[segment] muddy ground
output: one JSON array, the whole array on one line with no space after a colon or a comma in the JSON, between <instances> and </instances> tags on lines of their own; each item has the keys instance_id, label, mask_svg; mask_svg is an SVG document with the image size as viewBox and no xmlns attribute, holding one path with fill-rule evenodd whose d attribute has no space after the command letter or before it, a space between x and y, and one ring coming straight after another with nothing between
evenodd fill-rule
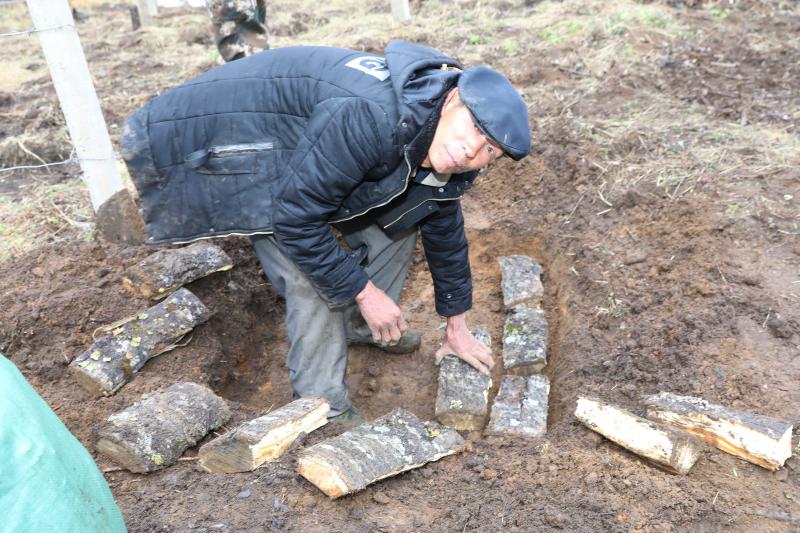
<instances>
[{"instance_id":1,"label":"muddy ground","mask_svg":"<svg viewBox=\"0 0 800 533\"><path fill-rule=\"evenodd\" d=\"M501 161L481 177L464 201L476 290L470 323L501 339L503 319L498 258L508 254L532 255L544 266L545 308L550 327L546 374L552 382L548 437L529 441L466 434L467 452L381 482L356 495L332 502L294 472L296 451L249 474L203 474L190 459L150 475L129 474L96 455L131 531L587 531L797 531L800 527L800 459L793 457L775 474L715 450L707 450L687 477L669 475L586 429L572 415L577 394L591 394L641 413L641 397L664 389L800 423L800 264L799 225L800 11L795 2L532 2L423 1L411 3L419 17L409 26L393 27L382 2L332 2L324 7L282 1L271 4L274 45L321 43L379 51L390 38L407 38L445 49L471 64L488 63L506 72L527 96L534 126L534 155L523 162ZM290 400L282 319L284 304L266 280L246 239L220 241L237 266L189 286L217 315L197 330L190 344L154 359L113 398L91 399L67 373L67 363L91 344L94 329L149 305L123 291L120 274L154 249L111 245L94 240L89 223L66 215L87 209L76 166L65 166L51 172L16 172L2 175L3 224L15 223L14 246L0 265L0 346L90 451L98 424L142 395L182 379L205 383L230 401L235 415L228 427ZM126 5L77 1L81 38L113 137L125 116L155 94L216 64L203 11L163 10L156 27L132 32ZM432 419L437 377L432 357L442 336L428 271L419 251L401 302L411 325L423 333L422 349L412 355L390 356L371 348L352 348L347 380L356 406L370 419L399 406ZM0 167L33 162L16 139L45 162L67 157L69 147L44 63L32 37L8 44L7 60L22 74L3 83L0 95ZM341 427L326 427L305 438L304 446L341 431ZM17 5L13 21L26 24ZM31 204L30 216L15 211Z\"/></svg>"}]
</instances>

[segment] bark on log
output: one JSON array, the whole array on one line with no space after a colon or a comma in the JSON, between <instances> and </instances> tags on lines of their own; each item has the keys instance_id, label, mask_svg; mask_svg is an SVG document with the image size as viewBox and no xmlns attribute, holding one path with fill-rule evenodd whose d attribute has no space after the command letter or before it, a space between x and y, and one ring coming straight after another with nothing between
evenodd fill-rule
<instances>
[{"instance_id":1,"label":"bark on log","mask_svg":"<svg viewBox=\"0 0 800 533\"><path fill-rule=\"evenodd\" d=\"M549 380L540 374L528 377L514 376L505 376L492 406L491 418L486 431L486 435L501 435L531 437L540 437L546 433L547 427L548 402L550 385Z\"/></svg>"},{"instance_id":2,"label":"bark on log","mask_svg":"<svg viewBox=\"0 0 800 533\"><path fill-rule=\"evenodd\" d=\"M526 376L541 371L547 363L546 354L548 327L543 310L535 309L519 308L511 311L506 320L504 328L503 351L503 358L504 368L507 374Z\"/></svg>"},{"instance_id":3,"label":"bark on log","mask_svg":"<svg viewBox=\"0 0 800 533\"><path fill-rule=\"evenodd\" d=\"M580 396L577 402L575 416L588 427L630 451L656 464L671 473L687 474L699 457L701 450L700 444L690 435L667 426L653 422L630 413L622 409Z\"/></svg>"},{"instance_id":4,"label":"bark on log","mask_svg":"<svg viewBox=\"0 0 800 533\"><path fill-rule=\"evenodd\" d=\"M439 369L437 396L435 406L435 416L442 424L460 431L480 430L484 427L488 414L488 392L492 384L491 378L483 374L456 356L448 355L443 358ZM473 335L491 348L491 338L486 332L477 331Z\"/></svg>"},{"instance_id":5,"label":"bark on log","mask_svg":"<svg viewBox=\"0 0 800 533\"><path fill-rule=\"evenodd\" d=\"M303 398L290 403L273 412L245 423L233 430L202 446L199 451L199 466L209 472L223 472L228 473L252 471L265 462L270 462L280 457L301 433L308 433L326 424L330 406L326 400L318 398Z\"/></svg>"},{"instance_id":6,"label":"bark on log","mask_svg":"<svg viewBox=\"0 0 800 533\"><path fill-rule=\"evenodd\" d=\"M778 470L792 454L791 444L792 424L771 417L734 410L710 403L700 398L675 395L664 391L645 400L648 418L677 427L692 433L723 451L773 471Z\"/></svg>"},{"instance_id":7,"label":"bark on log","mask_svg":"<svg viewBox=\"0 0 800 533\"><path fill-rule=\"evenodd\" d=\"M177 382L165 390L146 395L131 406L111 416L99 433L99 439L96 446L97 451L132 472L143 473L154 471L175 463L186 449L194 445L210 431L224 424L230 417L230 411L225 401L204 386L189 382Z\"/></svg>"},{"instance_id":8,"label":"bark on log","mask_svg":"<svg viewBox=\"0 0 800 533\"><path fill-rule=\"evenodd\" d=\"M301 453L298 463L298 472L330 497L335 498L362 490L368 485L377 481L423 465L463 450L465 441L455 430L443 427L434 422L422 422L414 414L402 409L397 409L371 423L366 423L343 434L314 445Z\"/></svg>"},{"instance_id":9,"label":"bark on log","mask_svg":"<svg viewBox=\"0 0 800 533\"><path fill-rule=\"evenodd\" d=\"M543 286L540 279L542 268L538 263L528 256L501 256L500 261L502 276L501 286L503 294L504 306L508 309L523 307L540 307L543 294Z\"/></svg>"},{"instance_id":10,"label":"bark on log","mask_svg":"<svg viewBox=\"0 0 800 533\"><path fill-rule=\"evenodd\" d=\"M153 299L161 299L182 286L198 279L216 272L229 270L233 267L233 263L229 256L219 247L208 242L202 241L183 248L161 250L150 255L140 263L128 269L123 276L122 281L125 288L131 293Z\"/></svg>"},{"instance_id":11,"label":"bark on log","mask_svg":"<svg viewBox=\"0 0 800 533\"><path fill-rule=\"evenodd\" d=\"M94 396L111 395L121 388L150 358L172 349L177 341L196 326L208 320L211 314L198 298L186 289L180 289L162 302L137 315L111 333L99 339L87 350L75 358L70 365L70 370L80 384Z\"/></svg>"}]
</instances>

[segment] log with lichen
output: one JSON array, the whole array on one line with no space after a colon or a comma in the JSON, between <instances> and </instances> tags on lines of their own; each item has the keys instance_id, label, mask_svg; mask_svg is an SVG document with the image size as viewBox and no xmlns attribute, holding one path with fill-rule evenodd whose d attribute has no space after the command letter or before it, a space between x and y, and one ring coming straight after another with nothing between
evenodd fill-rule
<instances>
[{"instance_id":1,"label":"log with lichen","mask_svg":"<svg viewBox=\"0 0 800 533\"><path fill-rule=\"evenodd\" d=\"M547 364L547 349L548 325L544 311L538 309L520 308L510 311L504 325L503 346L503 360L504 368L507 374L526 376L541 371Z\"/></svg>"},{"instance_id":2,"label":"log with lichen","mask_svg":"<svg viewBox=\"0 0 800 533\"><path fill-rule=\"evenodd\" d=\"M771 470L778 470L792 454L791 441L793 424L767 416L738 411L710 403L700 398L675 395L665 391L646 399L647 417L652 420L671 425L692 433L723 451L742 458L750 462Z\"/></svg>"},{"instance_id":3,"label":"log with lichen","mask_svg":"<svg viewBox=\"0 0 800 533\"><path fill-rule=\"evenodd\" d=\"M485 424L488 414L488 393L492 383L491 378L454 355L447 355L442 359L439 371L437 395L435 405L435 414L438 421L447 426L462 431L481 430ZM486 332L477 331L473 335L491 348L491 338Z\"/></svg>"},{"instance_id":4,"label":"log with lichen","mask_svg":"<svg viewBox=\"0 0 800 533\"><path fill-rule=\"evenodd\" d=\"M499 390L492 407L491 417L486 429L486 435L528 437L540 437L545 435L547 428L550 382L544 375L525 376L503 376Z\"/></svg>"},{"instance_id":5,"label":"log with lichen","mask_svg":"<svg viewBox=\"0 0 800 533\"><path fill-rule=\"evenodd\" d=\"M146 395L131 406L110 416L98 433L97 451L131 472L142 473L154 471L176 463L186 449L194 445L212 430L218 428L230 418L231 414L226 402L204 386L189 382L178 382L164 390Z\"/></svg>"},{"instance_id":6,"label":"log with lichen","mask_svg":"<svg viewBox=\"0 0 800 533\"><path fill-rule=\"evenodd\" d=\"M330 409L328 402L320 398L303 398L294 401L274 411L245 423L204 445L199 449L199 466L209 472L223 472L227 473L251 471L264 463L273 461L282 455L301 433L309 433L327 423L327 415Z\"/></svg>"},{"instance_id":7,"label":"log with lichen","mask_svg":"<svg viewBox=\"0 0 800 533\"><path fill-rule=\"evenodd\" d=\"M182 286L210 274L231 269L233 264L230 258L220 247L205 241L201 241L190 246L182 248L161 250L150 255L138 264L127 269L122 278L123 286L134 294L143 296L147 298L158 299L165 297Z\"/></svg>"},{"instance_id":8,"label":"log with lichen","mask_svg":"<svg viewBox=\"0 0 800 533\"><path fill-rule=\"evenodd\" d=\"M542 268L537 262L526 256L516 255L500 257L500 261L502 276L501 283L504 306L508 309L520 307L540 307L544 290L541 280Z\"/></svg>"},{"instance_id":9,"label":"log with lichen","mask_svg":"<svg viewBox=\"0 0 800 533\"><path fill-rule=\"evenodd\" d=\"M345 433L312 446L301 453L298 462L298 472L330 497L335 498L361 490L370 484L464 450L464 440L456 431L433 422L424 422L408 411L399 408L372 422L363 424Z\"/></svg>"},{"instance_id":10,"label":"log with lichen","mask_svg":"<svg viewBox=\"0 0 800 533\"><path fill-rule=\"evenodd\" d=\"M75 358L70 365L70 371L84 388L95 396L112 395L120 388L151 358L174 348L176 342L198 325L210 319L211 313L196 296L186 289L180 289L158 304L135 315L108 334L100 338L87 350Z\"/></svg>"},{"instance_id":11,"label":"log with lichen","mask_svg":"<svg viewBox=\"0 0 800 533\"><path fill-rule=\"evenodd\" d=\"M687 474L701 454L701 444L689 434L635 415L623 409L588 398L578 397L575 416L589 428L630 451L652 462L671 473Z\"/></svg>"}]
</instances>

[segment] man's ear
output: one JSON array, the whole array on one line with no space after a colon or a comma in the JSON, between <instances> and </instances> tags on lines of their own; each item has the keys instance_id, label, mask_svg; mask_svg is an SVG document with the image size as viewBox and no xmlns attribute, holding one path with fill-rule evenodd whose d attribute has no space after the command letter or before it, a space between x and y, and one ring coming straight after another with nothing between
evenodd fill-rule
<instances>
[{"instance_id":1,"label":"man's ear","mask_svg":"<svg viewBox=\"0 0 800 533\"><path fill-rule=\"evenodd\" d=\"M460 102L459 89L456 87L451 90L446 97L444 105L442 106L441 113L442 115L447 110Z\"/></svg>"}]
</instances>

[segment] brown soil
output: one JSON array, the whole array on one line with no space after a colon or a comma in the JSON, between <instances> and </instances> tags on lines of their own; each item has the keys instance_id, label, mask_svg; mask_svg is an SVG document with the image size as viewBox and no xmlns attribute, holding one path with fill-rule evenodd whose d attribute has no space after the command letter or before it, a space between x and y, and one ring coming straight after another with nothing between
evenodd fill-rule
<instances>
[{"instance_id":1,"label":"brown soil","mask_svg":"<svg viewBox=\"0 0 800 533\"><path fill-rule=\"evenodd\" d=\"M468 452L381 482L356 495L332 502L295 473L296 450L250 474L202 474L190 459L148 476L119 471L97 456L131 531L541 531L796 531L800 513L800 461L795 456L776 474L714 450L707 450L687 477L666 474L581 426L572 414L577 394L591 394L641 413L641 397L664 389L800 423L800 247L798 240L799 167L769 157L763 144L737 145L725 129L752 124L797 137L800 52L786 37L800 28L797 6L749 1L722 18L707 5L692 9L659 3L695 33L667 37L663 29L594 34L578 48L549 47L547 56L534 52L544 39L498 27L494 36L517 35L516 49L506 51L491 43L469 47L468 36L418 28L394 35L415 38L477 62L491 62L512 76L533 103L535 154L523 162L501 161L483 175L464 201L476 292L470 325L488 330L499 345L503 324L498 257L509 254L531 255L545 267L545 308L550 326L548 376L552 383L548 437L529 441L467 435ZM67 363L91 344L94 329L149 305L125 293L119 279L122 271L154 250L67 239L40 247L0 267L0 346L79 439L92 451L98 424L145 393L184 379L207 384L230 401L235 415L229 427L292 399L283 357L288 347L282 324L284 304L265 279L246 239L228 239L221 242L236 267L188 286L217 314L196 331L190 344L154 359L113 398L91 399L67 373ZM211 66L203 12L166 11L155 29L131 33L126 5L85 7L81 33L108 122L117 125L148 97ZM441 336L429 274L419 252L401 303L412 326L423 333L423 347L412 355L390 356L371 348L352 348L348 376L354 403L370 419L400 405L427 419L432 418L437 381L432 357ZM4 136L43 129L56 139L64 122L51 111L54 101L42 77L0 97L0 113L15 120ZM283 2L279 45L291 44L293 37L347 16L347 11L307 14ZM632 46L634 58L611 62L599 70L575 54L615 37ZM346 33L334 43L379 50L383 43L371 34ZM488 21L510 11L537 16L527 1L476 11ZM610 120L657 105L661 122ZM571 2L577 17L602 13L596 2ZM305 439L304 446L343 430L328 425ZM687 169L685 179L660 173L666 164ZM727 151L715 161L704 157L712 150ZM690 112L707 122L690 124ZM2 192L13 196L23 189L9 187ZM460 2L459 9L474 9L473 2ZM56 145L49 161L64 154ZM15 184L32 178L18 173ZM499 384L500 364L492 377Z\"/></svg>"}]
</instances>

